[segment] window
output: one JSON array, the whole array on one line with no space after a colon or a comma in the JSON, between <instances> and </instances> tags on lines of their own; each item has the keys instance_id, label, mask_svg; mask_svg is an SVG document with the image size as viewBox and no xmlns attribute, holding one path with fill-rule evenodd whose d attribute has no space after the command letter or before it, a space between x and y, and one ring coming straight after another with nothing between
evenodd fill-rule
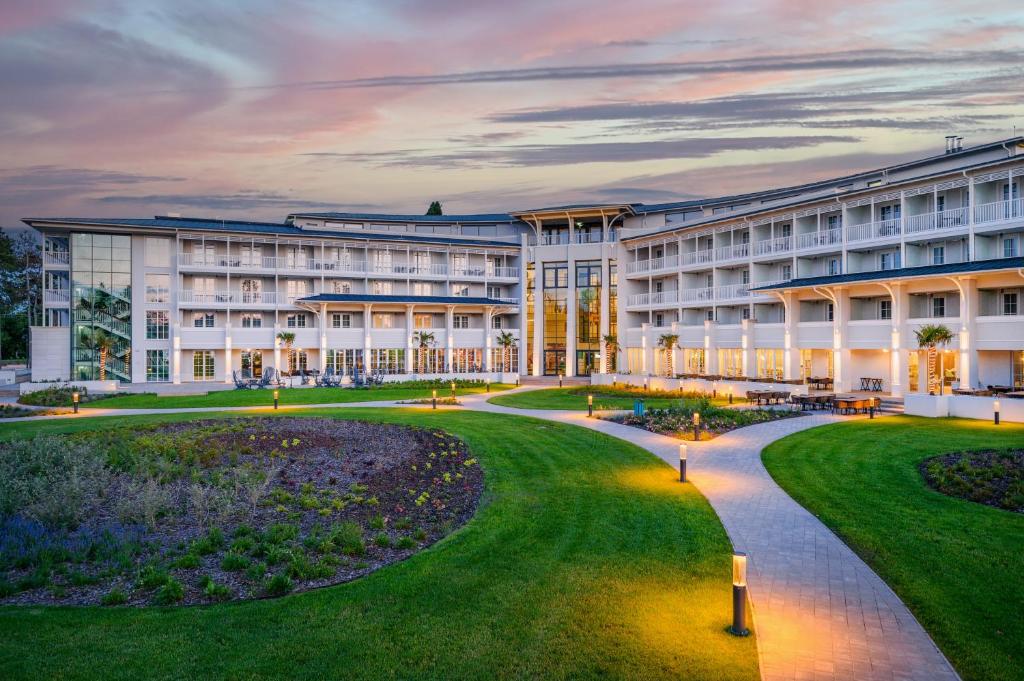
<instances>
[{"instance_id":1,"label":"window","mask_svg":"<svg viewBox=\"0 0 1024 681\"><path fill-rule=\"evenodd\" d=\"M705 312L705 320L710 321L714 321L714 311L710 309Z\"/></svg>"},{"instance_id":2,"label":"window","mask_svg":"<svg viewBox=\"0 0 1024 681\"><path fill-rule=\"evenodd\" d=\"M429 296L433 295L433 284L429 282L413 282L412 287L412 295L417 296Z\"/></svg>"},{"instance_id":3,"label":"window","mask_svg":"<svg viewBox=\"0 0 1024 681\"><path fill-rule=\"evenodd\" d=\"M1018 315L1018 294L1015 292L1006 292L1002 294L1002 315Z\"/></svg>"},{"instance_id":4,"label":"window","mask_svg":"<svg viewBox=\"0 0 1024 681\"><path fill-rule=\"evenodd\" d=\"M339 294L351 294L351 282L339 280L332 280L331 285L332 293Z\"/></svg>"},{"instance_id":5,"label":"window","mask_svg":"<svg viewBox=\"0 0 1024 681\"><path fill-rule=\"evenodd\" d=\"M158 340L167 339L169 336L169 326L168 313L165 311L146 311L146 339L151 340L157 339Z\"/></svg>"},{"instance_id":6,"label":"window","mask_svg":"<svg viewBox=\"0 0 1024 681\"><path fill-rule=\"evenodd\" d=\"M499 330L503 328L502 317L498 316L492 316L491 321L491 328L494 329Z\"/></svg>"},{"instance_id":7,"label":"window","mask_svg":"<svg viewBox=\"0 0 1024 681\"><path fill-rule=\"evenodd\" d=\"M452 324L454 329L469 329L469 315L453 315L453 320Z\"/></svg>"},{"instance_id":8,"label":"window","mask_svg":"<svg viewBox=\"0 0 1024 681\"><path fill-rule=\"evenodd\" d=\"M331 324L332 328L351 328L351 313L332 313L331 320Z\"/></svg>"},{"instance_id":9,"label":"window","mask_svg":"<svg viewBox=\"0 0 1024 681\"><path fill-rule=\"evenodd\" d=\"M373 313L372 320L372 324L373 328L378 328L387 329L394 328L394 315L391 313Z\"/></svg>"},{"instance_id":10,"label":"window","mask_svg":"<svg viewBox=\"0 0 1024 681\"><path fill-rule=\"evenodd\" d=\"M782 265L781 270L781 278L784 280L788 280L792 279L792 265L786 264L787 265Z\"/></svg>"},{"instance_id":11,"label":"window","mask_svg":"<svg viewBox=\"0 0 1024 681\"><path fill-rule=\"evenodd\" d=\"M1003 257L1017 257L1017 242L1016 238L1011 237L1009 238L1004 238L1002 243L1003 245Z\"/></svg>"},{"instance_id":12,"label":"window","mask_svg":"<svg viewBox=\"0 0 1024 681\"><path fill-rule=\"evenodd\" d=\"M655 322L655 326L660 327L664 326L664 315L661 313L659 313L654 316Z\"/></svg>"},{"instance_id":13,"label":"window","mask_svg":"<svg viewBox=\"0 0 1024 681\"><path fill-rule=\"evenodd\" d=\"M826 303L826 321L830 322L834 321L834 303Z\"/></svg>"},{"instance_id":14,"label":"window","mask_svg":"<svg viewBox=\"0 0 1024 681\"><path fill-rule=\"evenodd\" d=\"M304 313L289 313L286 318L286 326L289 328L305 328L307 325L307 315Z\"/></svg>"},{"instance_id":15,"label":"window","mask_svg":"<svg viewBox=\"0 0 1024 681\"><path fill-rule=\"evenodd\" d=\"M347 375L352 375L356 369L362 369L363 359L363 351L359 349L336 350L328 349L326 355L326 368L333 368L336 374Z\"/></svg>"},{"instance_id":16,"label":"window","mask_svg":"<svg viewBox=\"0 0 1024 681\"><path fill-rule=\"evenodd\" d=\"M827 226L829 230L836 229L841 227L841 215L831 215L827 217Z\"/></svg>"},{"instance_id":17,"label":"window","mask_svg":"<svg viewBox=\"0 0 1024 681\"><path fill-rule=\"evenodd\" d=\"M839 258L830 258L828 262L828 275L833 276L841 274L841 262Z\"/></svg>"},{"instance_id":18,"label":"window","mask_svg":"<svg viewBox=\"0 0 1024 681\"><path fill-rule=\"evenodd\" d=\"M468 297L470 289L468 285L462 284L452 284L452 296L459 297Z\"/></svg>"},{"instance_id":19,"label":"window","mask_svg":"<svg viewBox=\"0 0 1024 681\"><path fill-rule=\"evenodd\" d=\"M169 364L166 350L146 350L146 373L147 381L154 382L165 382L169 380Z\"/></svg>"},{"instance_id":20,"label":"window","mask_svg":"<svg viewBox=\"0 0 1024 681\"><path fill-rule=\"evenodd\" d=\"M880 300L878 309L879 319L886 320L892 320L892 300Z\"/></svg>"},{"instance_id":21,"label":"window","mask_svg":"<svg viewBox=\"0 0 1024 681\"><path fill-rule=\"evenodd\" d=\"M654 282L655 288L655 293L659 293L663 292L663 286L664 282L660 280L657 280L659 281Z\"/></svg>"},{"instance_id":22,"label":"window","mask_svg":"<svg viewBox=\"0 0 1024 681\"><path fill-rule=\"evenodd\" d=\"M945 317L945 297L936 297L932 299L932 317L938 318Z\"/></svg>"},{"instance_id":23,"label":"window","mask_svg":"<svg viewBox=\"0 0 1024 681\"><path fill-rule=\"evenodd\" d=\"M932 249L932 265L939 265L944 264L945 260L945 246L934 246Z\"/></svg>"},{"instance_id":24,"label":"window","mask_svg":"<svg viewBox=\"0 0 1024 681\"><path fill-rule=\"evenodd\" d=\"M243 313L241 317L242 327L245 328L262 328L262 313Z\"/></svg>"},{"instance_id":25,"label":"window","mask_svg":"<svg viewBox=\"0 0 1024 681\"><path fill-rule=\"evenodd\" d=\"M308 371L308 355L306 351L301 350L297 350L292 352L288 359L288 367L289 373L294 373L300 371ZM259 375L258 373L253 375Z\"/></svg>"},{"instance_id":26,"label":"window","mask_svg":"<svg viewBox=\"0 0 1024 681\"><path fill-rule=\"evenodd\" d=\"M240 286L242 295L241 302L250 304L263 302L261 294L262 288L262 281L257 279L243 279Z\"/></svg>"},{"instance_id":27,"label":"window","mask_svg":"<svg viewBox=\"0 0 1024 681\"><path fill-rule=\"evenodd\" d=\"M306 297L308 293L307 281L303 280L288 280L286 286L286 293L288 302L292 302L296 299Z\"/></svg>"},{"instance_id":28,"label":"window","mask_svg":"<svg viewBox=\"0 0 1024 681\"><path fill-rule=\"evenodd\" d=\"M393 290L391 281L378 281L380 280L371 282L371 292L375 295L391 295Z\"/></svg>"},{"instance_id":29,"label":"window","mask_svg":"<svg viewBox=\"0 0 1024 681\"><path fill-rule=\"evenodd\" d=\"M458 275L465 274L468 267L468 256L465 254L453 254L453 273Z\"/></svg>"},{"instance_id":30,"label":"window","mask_svg":"<svg viewBox=\"0 0 1024 681\"><path fill-rule=\"evenodd\" d=\"M263 371L262 362L262 351L256 350L251 351L243 351L241 354L241 375L245 378L257 378L261 376Z\"/></svg>"},{"instance_id":31,"label":"window","mask_svg":"<svg viewBox=\"0 0 1024 681\"><path fill-rule=\"evenodd\" d=\"M750 270L741 270L741 284L750 284Z\"/></svg>"},{"instance_id":32,"label":"window","mask_svg":"<svg viewBox=\"0 0 1024 681\"><path fill-rule=\"evenodd\" d=\"M430 314L416 314L414 317L414 328L419 329L428 329L433 327L433 316Z\"/></svg>"},{"instance_id":33,"label":"window","mask_svg":"<svg viewBox=\"0 0 1024 681\"><path fill-rule=\"evenodd\" d=\"M880 253L880 269L885 270L894 269L894 261L892 253Z\"/></svg>"},{"instance_id":34,"label":"window","mask_svg":"<svg viewBox=\"0 0 1024 681\"><path fill-rule=\"evenodd\" d=\"M502 297L502 292L501 287L497 286L487 286L487 297L493 299L498 299Z\"/></svg>"},{"instance_id":35,"label":"window","mask_svg":"<svg viewBox=\"0 0 1024 681\"><path fill-rule=\"evenodd\" d=\"M151 303L165 303L169 302L169 275L165 274L145 274L146 296L146 302Z\"/></svg>"},{"instance_id":36,"label":"window","mask_svg":"<svg viewBox=\"0 0 1024 681\"><path fill-rule=\"evenodd\" d=\"M394 374L405 373L405 349L375 349L370 349L370 369L371 373L381 372L387 374Z\"/></svg>"},{"instance_id":37,"label":"window","mask_svg":"<svg viewBox=\"0 0 1024 681\"><path fill-rule=\"evenodd\" d=\"M944 211L946 203L946 197L943 195L939 195L936 200L936 211L940 213Z\"/></svg>"},{"instance_id":38,"label":"window","mask_svg":"<svg viewBox=\"0 0 1024 681\"><path fill-rule=\"evenodd\" d=\"M144 250L145 264L148 267L170 267L170 239L155 237L146 237Z\"/></svg>"},{"instance_id":39,"label":"window","mask_svg":"<svg viewBox=\"0 0 1024 681\"><path fill-rule=\"evenodd\" d=\"M745 320L749 320L750 318L750 311L749 307L743 307L741 310L741 319Z\"/></svg>"},{"instance_id":40,"label":"window","mask_svg":"<svg viewBox=\"0 0 1024 681\"><path fill-rule=\"evenodd\" d=\"M196 328L212 328L215 324L215 314L211 312L208 313L198 312L193 314L193 326Z\"/></svg>"},{"instance_id":41,"label":"window","mask_svg":"<svg viewBox=\"0 0 1024 681\"><path fill-rule=\"evenodd\" d=\"M193 354L193 375L195 381L205 381L214 380L215 376L215 361L213 351L195 351Z\"/></svg>"}]
</instances>

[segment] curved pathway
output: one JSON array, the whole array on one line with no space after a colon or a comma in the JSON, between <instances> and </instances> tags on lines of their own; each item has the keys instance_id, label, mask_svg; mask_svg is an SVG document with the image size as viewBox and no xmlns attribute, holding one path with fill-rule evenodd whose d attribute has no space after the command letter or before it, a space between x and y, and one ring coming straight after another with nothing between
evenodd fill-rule
<instances>
[{"instance_id":1,"label":"curved pathway","mask_svg":"<svg viewBox=\"0 0 1024 681\"><path fill-rule=\"evenodd\" d=\"M839 538L777 485L761 463L760 450L775 440L798 431L850 418L817 413L751 426L702 442L688 444L688 478L708 500L719 516L735 548L748 554L748 584L754 618L762 679L766 681L829 680L888 681L905 680L954 681L960 678L898 596ZM462 407L438 407L521 415L586 427L627 441L651 452L677 469L679 440L612 422L587 418L584 412L516 409L487 403L492 394L461 396ZM249 407L207 407L187 409L83 409L77 416L60 415L4 420L11 421L98 416L269 410ZM385 401L373 402L281 406L282 411L316 408L387 407L423 407Z\"/></svg>"}]
</instances>

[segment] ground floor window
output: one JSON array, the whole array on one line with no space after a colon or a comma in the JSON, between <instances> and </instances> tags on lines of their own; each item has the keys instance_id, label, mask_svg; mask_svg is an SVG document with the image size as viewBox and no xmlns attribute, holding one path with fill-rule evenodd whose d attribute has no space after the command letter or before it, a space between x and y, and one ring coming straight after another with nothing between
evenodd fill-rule
<instances>
[{"instance_id":1,"label":"ground floor window","mask_svg":"<svg viewBox=\"0 0 1024 681\"><path fill-rule=\"evenodd\" d=\"M195 351L193 354L193 373L195 381L208 381L215 379L215 361L213 351Z\"/></svg>"},{"instance_id":2,"label":"ground floor window","mask_svg":"<svg viewBox=\"0 0 1024 681\"><path fill-rule=\"evenodd\" d=\"M627 348L626 353L627 367L627 371L632 374L636 374L643 373L643 348Z\"/></svg>"},{"instance_id":3,"label":"ground floor window","mask_svg":"<svg viewBox=\"0 0 1024 681\"><path fill-rule=\"evenodd\" d=\"M516 345L508 348L491 348L491 366L493 371L500 371L518 373L519 369L519 349Z\"/></svg>"},{"instance_id":4,"label":"ground floor window","mask_svg":"<svg viewBox=\"0 0 1024 681\"><path fill-rule=\"evenodd\" d=\"M308 355L306 351L300 350L293 350L288 357L288 367L289 373L296 373L302 371L308 371Z\"/></svg>"},{"instance_id":5,"label":"ground floor window","mask_svg":"<svg viewBox=\"0 0 1024 681\"><path fill-rule=\"evenodd\" d=\"M415 348L413 351L413 369L418 373L445 373L445 350L442 348Z\"/></svg>"},{"instance_id":6,"label":"ground floor window","mask_svg":"<svg viewBox=\"0 0 1024 681\"><path fill-rule=\"evenodd\" d=\"M683 372L689 374L706 374L706 354L704 348L685 348L683 351Z\"/></svg>"},{"instance_id":7,"label":"ground floor window","mask_svg":"<svg viewBox=\"0 0 1024 681\"><path fill-rule=\"evenodd\" d=\"M332 369L335 374L346 375L353 375L357 370L361 370L363 366L363 349L340 349L338 350L327 350L326 357L326 369Z\"/></svg>"},{"instance_id":8,"label":"ground floor window","mask_svg":"<svg viewBox=\"0 0 1024 681\"><path fill-rule=\"evenodd\" d=\"M169 380L169 364L166 350L146 350L146 371L147 381L154 382L165 382Z\"/></svg>"},{"instance_id":9,"label":"ground floor window","mask_svg":"<svg viewBox=\"0 0 1024 681\"><path fill-rule=\"evenodd\" d=\"M742 349L718 349L719 366L718 373L723 376L730 377L735 377L743 375L742 358Z\"/></svg>"},{"instance_id":10,"label":"ground floor window","mask_svg":"<svg viewBox=\"0 0 1024 681\"><path fill-rule=\"evenodd\" d=\"M370 372L375 373L396 374L405 373L405 349L370 349Z\"/></svg>"},{"instance_id":11,"label":"ground floor window","mask_svg":"<svg viewBox=\"0 0 1024 681\"><path fill-rule=\"evenodd\" d=\"M757 371L757 378L769 378L775 380L782 380L784 376L784 353L782 349L756 349Z\"/></svg>"},{"instance_id":12,"label":"ground floor window","mask_svg":"<svg viewBox=\"0 0 1024 681\"><path fill-rule=\"evenodd\" d=\"M243 351L241 354L241 362L242 376L245 378L261 377L263 372L262 357L262 351Z\"/></svg>"},{"instance_id":13,"label":"ground floor window","mask_svg":"<svg viewBox=\"0 0 1024 681\"><path fill-rule=\"evenodd\" d=\"M478 348L458 348L453 350L452 365L452 371L458 373L479 372L483 371L483 350Z\"/></svg>"}]
</instances>

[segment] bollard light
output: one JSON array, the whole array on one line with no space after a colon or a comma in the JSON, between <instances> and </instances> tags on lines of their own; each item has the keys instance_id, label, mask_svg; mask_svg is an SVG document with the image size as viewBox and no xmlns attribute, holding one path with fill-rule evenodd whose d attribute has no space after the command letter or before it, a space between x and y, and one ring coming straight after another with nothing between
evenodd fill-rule
<instances>
[{"instance_id":1,"label":"bollard light","mask_svg":"<svg viewBox=\"0 0 1024 681\"><path fill-rule=\"evenodd\" d=\"M699 412L694 412L693 417L694 439L696 441L700 441L700 416Z\"/></svg>"},{"instance_id":2,"label":"bollard light","mask_svg":"<svg viewBox=\"0 0 1024 681\"><path fill-rule=\"evenodd\" d=\"M613 374L613 388L616 387L617 383L617 375L615 374Z\"/></svg>"},{"instance_id":3,"label":"bollard light","mask_svg":"<svg viewBox=\"0 0 1024 681\"><path fill-rule=\"evenodd\" d=\"M516 381L516 386L517 388L520 387L520 378L521 377L517 376Z\"/></svg>"},{"instance_id":4,"label":"bollard light","mask_svg":"<svg viewBox=\"0 0 1024 681\"><path fill-rule=\"evenodd\" d=\"M274 408L276 411L279 407L279 390L275 389L273 392L273 396Z\"/></svg>"},{"instance_id":5,"label":"bollard light","mask_svg":"<svg viewBox=\"0 0 1024 681\"><path fill-rule=\"evenodd\" d=\"M591 418L593 417L593 395L589 393L587 397L588 407L588 417Z\"/></svg>"},{"instance_id":6,"label":"bollard light","mask_svg":"<svg viewBox=\"0 0 1024 681\"><path fill-rule=\"evenodd\" d=\"M747 581L746 577L747 561L746 553L736 551L733 555L733 623L729 630L735 636L746 636L750 633L745 624L746 616L746 601Z\"/></svg>"},{"instance_id":7,"label":"bollard light","mask_svg":"<svg viewBox=\"0 0 1024 681\"><path fill-rule=\"evenodd\" d=\"M437 402L437 391L435 388L432 392L432 409L436 410Z\"/></svg>"},{"instance_id":8,"label":"bollard light","mask_svg":"<svg viewBox=\"0 0 1024 681\"><path fill-rule=\"evenodd\" d=\"M559 388L563 387L563 374L559 373L558 378L559 376Z\"/></svg>"},{"instance_id":9,"label":"bollard light","mask_svg":"<svg viewBox=\"0 0 1024 681\"><path fill-rule=\"evenodd\" d=\"M687 446L684 442L679 445L679 458L680 480L681 484L687 481L686 475L687 457Z\"/></svg>"},{"instance_id":10,"label":"bollard light","mask_svg":"<svg viewBox=\"0 0 1024 681\"><path fill-rule=\"evenodd\" d=\"M644 378L643 388L645 392L646 391L648 390L648 379L646 378Z\"/></svg>"},{"instance_id":11,"label":"bollard light","mask_svg":"<svg viewBox=\"0 0 1024 681\"><path fill-rule=\"evenodd\" d=\"M490 381L488 377L486 380L485 378L485 392L489 393L490 383Z\"/></svg>"},{"instance_id":12,"label":"bollard light","mask_svg":"<svg viewBox=\"0 0 1024 681\"><path fill-rule=\"evenodd\" d=\"M993 407L994 425L1000 425L1000 402L998 399L993 402Z\"/></svg>"},{"instance_id":13,"label":"bollard light","mask_svg":"<svg viewBox=\"0 0 1024 681\"><path fill-rule=\"evenodd\" d=\"M453 398L456 397L456 382L452 381L450 385L451 391L451 395Z\"/></svg>"},{"instance_id":14,"label":"bollard light","mask_svg":"<svg viewBox=\"0 0 1024 681\"><path fill-rule=\"evenodd\" d=\"M79 410L80 394L77 390L72 393L73 413L77 414Z\"/></svg>"},{"instance_id":15,"label":"bollard light","mask_svg":"<svg viewBox=\"0 0 1024 681\"><path fill-rule=\"evenodd\" d=\"M729 404L733 404L733 389L730 387L728 390L728 402Z\"/></svg>"}]
</instances>

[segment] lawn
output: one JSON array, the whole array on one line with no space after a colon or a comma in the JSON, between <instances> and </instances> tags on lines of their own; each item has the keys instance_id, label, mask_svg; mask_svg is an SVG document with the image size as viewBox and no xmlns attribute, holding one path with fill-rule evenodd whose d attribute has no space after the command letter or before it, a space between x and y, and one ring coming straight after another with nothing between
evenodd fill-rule
<instances>
[{"instance_id":1,"label":"lawn","mask_svg":"<svg viewBox=\"0 0 1024 681\"><path fill-rule=\"evenodd\" d=\"M381 409L307 410L303 414L441 427L464 439L485 470L485 492L476 517L433 547L354 582L272 600L189 608L0 608L0 678L225 678L629 678L758 679L755 641L731 637L723 631L730 619L730 544L710 505L691 486L678 484L674 470L646 452L616 439L576 427L504 415ZM195 418L188 414L133 416L0 425L0 437L101 428L105 423L132 424Z\"/></svg>"},{"instance_id":2,"label":"lawn","mask_svg":"<svg viewBox=\"0 0 1024 681\"><path fill-rule=\"evenodd\" d=\"M224 390L195 395L126 394L82 404L82 408L113 409L259 406L268 406L273 404L273 389L256 390ZM360 389L319 387L285 388L279 390L280 405L319 404L378 401L404 400L431 397L432 388L416 386L393 386L386 385ZM484 385L457 385L456 395L476 394L485 392ZM489 389L493 392L509 389L514 386L503 384L492 384ZM451 396L450 388L446 384L438 390L438 397Z\"/></svg>"},{"instance_id":3,"label":"lawn","mask_svg":"<svg viewBox=\"0 0 1024 681\"><path fill-rule=\"evenodd\" d=\"M631 391L601 386L596 386L592 388L586 387L555 388L534 390L496 396L488 401L494 404L522 409L565 410L587 410L587 394L594 394L594 409L599 410L632 410L635 398L644 398L647 408L665 408L680 402L681 397L660 396L658 392L651 396L639 391ZM716 404L727 404L726 399L711 400Z\"/></svg>"},{"instance_id":4,"label":"lawn","mask_svg":"<svg viewBox=\"0 0 1024 681\"><path fill-rule=\"evenodd\" d=\"M927 487L917 465L924 459L941 453L975 449L1020 448L1024 443L1024 426L961 420L897 417L840 424L794 434L767 447L762 456L766 466L782 487L842 537L903 599L966 681L1023 679L1024 664L1024 594L1021 559L1024 548L1024 515L946 496Z\"/></svg>"}]
</instances>

